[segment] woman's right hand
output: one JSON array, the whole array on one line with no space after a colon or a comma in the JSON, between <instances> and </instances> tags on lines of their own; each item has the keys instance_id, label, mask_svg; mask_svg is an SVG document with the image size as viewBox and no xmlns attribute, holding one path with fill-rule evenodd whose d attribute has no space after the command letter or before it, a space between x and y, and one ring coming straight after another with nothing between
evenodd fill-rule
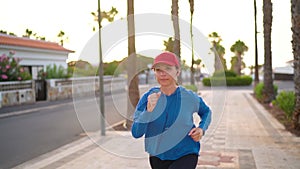
<instances>
[{"instance_id":1,"label":"woman's right hand","mask_svg":"<svg viewBox=\"0 0 300 169\"><path fill-rule=\"evenodd\" d=\"M161 94L161 92L157 92L159 93L153 93L148 96L147 110L148 112L152 112L156 105L159 98Z\"/></svg>"}]
</instances>

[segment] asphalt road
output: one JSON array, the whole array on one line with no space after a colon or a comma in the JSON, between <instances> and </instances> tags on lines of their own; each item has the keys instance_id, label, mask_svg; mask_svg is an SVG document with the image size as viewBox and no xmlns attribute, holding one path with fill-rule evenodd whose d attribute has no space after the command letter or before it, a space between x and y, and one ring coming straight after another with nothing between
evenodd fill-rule
<instances>
[{"instance_id":1,"label":"asphalt road","mask_svg":"<svg viewBox=\"0 0 300 169\"><path fill-rule=\"evenodd\" d=\"M0 119L0 131L1 135L0 140L0 169L10 168L24 162L62 146L78 139L83 136L81 134L85 132L95 132L100 130L100 118L99 105L95 98L91 98L79 99L75 98L74 100L64 101L59 105L59 102L55 105L44 106L38 109L32 109L35 111L30 111L25 114L3 118ZM126 107L126 98L125 93L121 93L110 96L106 96L105 101L106 126L112 125L123 120L125 115Z\"/></svg>"}]
</instances>

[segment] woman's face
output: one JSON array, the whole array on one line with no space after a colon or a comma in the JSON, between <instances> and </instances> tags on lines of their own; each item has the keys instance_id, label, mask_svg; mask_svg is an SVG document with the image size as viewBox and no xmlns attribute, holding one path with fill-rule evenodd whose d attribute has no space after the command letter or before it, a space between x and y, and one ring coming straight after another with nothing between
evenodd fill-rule
<instances>
[{"instance_id":1,"label":"woman's face","mask_svg":"<svg viewBox=\"0 0 300 169\"><path fill-rule=\"evenodd\" d=\"M155 75L158 82L161 86L167 86L176 84L177 78L177 77L179 74L179 70L174 66L166 65L168 64L158 63L154 68Z\"/></svg>"}]
</instances>

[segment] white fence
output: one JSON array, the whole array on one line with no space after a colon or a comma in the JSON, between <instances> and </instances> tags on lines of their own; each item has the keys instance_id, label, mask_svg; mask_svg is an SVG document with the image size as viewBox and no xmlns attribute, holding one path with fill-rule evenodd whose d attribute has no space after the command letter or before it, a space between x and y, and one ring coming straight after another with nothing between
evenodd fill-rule
<instances>
[{"instance_id":1,"label":"white fence","mask_svg":"<svg viewBox=\"0 0 300 169\"><path fill-rule=\"evenodd\" d=\"M89 96L96 95L99 90L99 77L77 77L79 78L59 79L52 79L46 80L47 85L46 86L46 90L44 91L46 95L46 100L50 101L55 100L66 99L74 97ZM0 107L4 106L8 106L17 105L28 103L32 103L36 102L36 95L37 90L35 86L35 82L30 80L31 81L26 81L14 82L16 81L8 82L0 82ZM114 92L125 91L126 85L126 79L123 77L118 77L104 76L104 93L107 94Z\"/></svg>"},{"instance_id":2,"label":"white fence","mask_svg":"<svg viewBox=\"0 0 300 169\"><path fill-rule=\"evenodd\" d=\"M79 77L81 78L59 79L53 79L47 80L47 100L56 100L69 98L76 97L88 96L92 96L98 93L99 89L99 77ZM107 76L109 77L104 77L103 82L104 80L104 94L108 94L112 92L125 91L126 83L126 79L122 77L113 77Z\"/></svg>"}]
</instances>

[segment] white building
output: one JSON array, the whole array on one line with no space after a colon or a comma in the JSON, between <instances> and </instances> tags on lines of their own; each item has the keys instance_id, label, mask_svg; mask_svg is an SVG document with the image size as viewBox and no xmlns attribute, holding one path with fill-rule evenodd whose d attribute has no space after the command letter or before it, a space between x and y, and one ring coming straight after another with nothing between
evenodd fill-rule
<instances>
[{"instance_id":1,"label":"white building","mask_svg":"<svg viewBox=\"0 0 300 169\"><path fill-rule=\"evenodd\" d=\"M286 61L286 66L280 67L273 68L275 69L273 71L274 75L274 79L277 80L293 80L294 72L294 68L293 66L294 60L292 60L287 62Z\"/></svg>"},{"instance_id":2,"label":"white building","mask_svg":"<svg viewBox=\"0 0 300 169\"><path fill-rule=\"evenodd\" d=\"M19 37L3 34L0 33L0 55L4 54L8 54L10 51L14 51L15 53L14 57L21 58L20 64L28 70L32 75L32 79L37 79L37 74L39 70L43 69L45 70L47 65L51 65L55 64L57 66L62 66L67 69L67 63L66 61L68 57L69 53L73 53L74 51L65 48L57 43L49 42L41 40L34 40L29 38Z\"/></svg>"}]
</instances>

